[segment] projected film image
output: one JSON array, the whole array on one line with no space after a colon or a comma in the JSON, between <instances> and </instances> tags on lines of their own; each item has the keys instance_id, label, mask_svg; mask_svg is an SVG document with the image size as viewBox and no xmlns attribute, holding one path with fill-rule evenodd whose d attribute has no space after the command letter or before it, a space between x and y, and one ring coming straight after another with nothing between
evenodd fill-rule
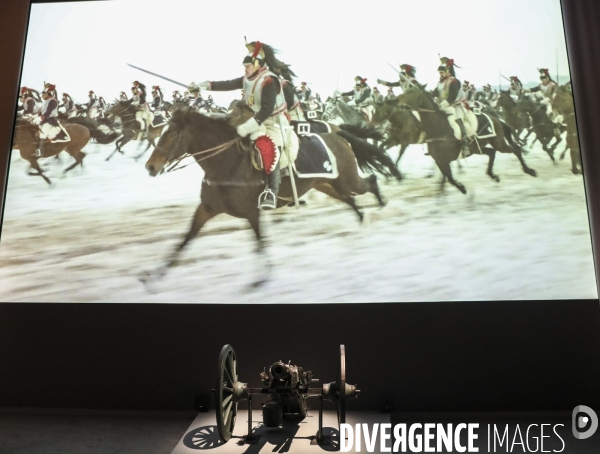
<instances>
[{"instance_id":1,"label":"projected film image","mask_svg":"<svg viewBox=\"0 0 600 454\"><path fill-rule=\"evenodd\" d=\"M307 2L249 11L243 2L117 1L32 4L20 81L19 93L0 239L0 301L29 302L259 303L329 303L581 299L598 298L576 122L565 39L559 0L467 0L458 9L443 1L395 2L374 1L355 9L336 2Z\"/></svg>"}]
</instances>

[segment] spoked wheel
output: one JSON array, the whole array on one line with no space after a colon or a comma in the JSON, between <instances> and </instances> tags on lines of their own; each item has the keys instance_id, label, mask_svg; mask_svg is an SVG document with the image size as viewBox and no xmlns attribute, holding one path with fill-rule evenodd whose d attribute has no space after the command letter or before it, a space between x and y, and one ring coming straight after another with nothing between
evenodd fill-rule
<instances>
[{"instance_id":1,"label":"spoked wheel","mask_svg":"<svg viewBox=\"0 0 600 454\"><path fill-rule=\"evenodd\" d=\"M218 381L215 389L216 401L216 415L218 432L222 440L227 441L231 438L234 429L236 418L238 400L244 396L245 384L238 382L236 356L234 351L231 345L227 344L221 350L218 362Z\"/></svg>"}]
</instances>

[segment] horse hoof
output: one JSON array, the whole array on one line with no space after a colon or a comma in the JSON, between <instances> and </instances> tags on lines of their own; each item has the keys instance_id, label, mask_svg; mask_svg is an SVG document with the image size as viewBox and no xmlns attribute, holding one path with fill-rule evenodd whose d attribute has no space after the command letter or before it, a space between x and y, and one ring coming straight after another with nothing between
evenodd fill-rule
<instances>
[{"instance_id":1,"label":"horse hoof","mask_svg":"<svg viewBox=\"0 0 600 454\"><path fill-rule=\"evenodd\" d=\"M533 169L530 169L526 170L526 173L534 177L538 176L537 175L537 172Z\"/></svg>"}]
</instances>

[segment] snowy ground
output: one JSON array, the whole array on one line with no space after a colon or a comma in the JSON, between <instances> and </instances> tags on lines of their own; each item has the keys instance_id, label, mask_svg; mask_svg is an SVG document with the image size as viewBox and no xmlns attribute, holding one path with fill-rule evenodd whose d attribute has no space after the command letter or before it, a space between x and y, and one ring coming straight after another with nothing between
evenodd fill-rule
<instances>
[{"instance_id":1,"label":"snowy ground","mask_svg":"<svg viewBox=\"0 0 600 454\"><path fill-rule=\"evenodd\" d=\"M269 243L268 252L275 266L269 283L257 291L248 288L256 273L253 235L246 222L223 215L209 222L200 237L183 253L180 263L149 293L137 279L140 274L159 266L187 228L198 199L202 170L196 165L156 178L149 177L143 165L149 153L137 163L131 158L137 151L135 142L126 145L126 155L104 162L113 145L88 144L84 170L77 169L64 179L58 175L72 160L63 152L61 163L45 159L55 186L49 188L41 178L24 175L29 165L13 150L0 246L0 301L65 302L265 303L368 302L597 298L583 179L570 173L568 158L554 166L537 143L525 159L538 173L537 179L524 174L514 156L498 154L494 170L502 180L497 184L484 174L488 158L476 155L462 161L463 173L454 168L456 178L468 187L466 196L448 184L443 195L439 192L439 173L428 179L433 163L421 145L410 146L400 164L406 180L380 184L389 204L381 210L370 193L357 199L369 216L362 226L350 208L319 193L308 193L308 206L262 217Z\"/></svg>"}]
</instances>

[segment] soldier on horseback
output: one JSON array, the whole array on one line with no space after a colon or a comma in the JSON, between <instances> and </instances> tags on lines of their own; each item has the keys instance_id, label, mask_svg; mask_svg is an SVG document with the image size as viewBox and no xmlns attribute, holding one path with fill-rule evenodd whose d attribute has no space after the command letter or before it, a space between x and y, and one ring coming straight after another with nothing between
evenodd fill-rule
<instances>
[{"instance_id":1,"label":"soldier on horseback","mask_svg":"<svg viewBox=\"0 0 600 454\"><path fill-rule=\"evenodd\" d=\"M308 86L307 82L302 82L300 87L298 90L298 95L300 102L308 102L312 93L312 91Z\"/></svg>"},{"instance_id":2,"label":"soldier on horseback","mask_svg":"<svg viewBox=\"0 0 600 454\"><path fill-rule=\"evenodd\" d=\"M57 92L56 91L56 87L54 84L48 83L44 83L44 90L48 92L50 96L56 99L58 98Z\"/></svg>"},{"instance_id":3,"label":"soldier on horseback","mask_svg":"<svg viewBox=\"0 0 600 454\"><path fill-rule=\"evenodd\" d=\"M383 103L384 98L382 94L379 91L377 87L374 87L372 97L373 97L373 101L376 105L379 104Z\"/></svg>"},{"instance_id":4,"label":"soldier on horseback","mask_svg":"<svg viewBox=\"0 0 600 454\"><path fill-rule=\"evenodd\" d=\"M20 91L20 96L22 100L23 108L23 115L32 115L38 113L40 108L40 99L36 90L25 87L22 87Z\"/></svg>"},{"instance_id":5,"label":"soldier on horseback","mask_svg":"<svg viewBox=\"0 0 600 454\"><path fill-rule=\"evenodd\" d=\"M523 89L524 92L534 93L538 93L541 98L541 103L545 105L549 116L555 122L554 114L551 107L551 102L556 92L558 85L552 79L547 68L543 68L539 69L540 77L540 83L538 86L531 89Z\"/></svg>"},{"instance_id":6,"label":"soldier on horseback","mask_svg":"<svg viewBox=\"0 0 600 454\"><path fill-rule=\"evenodd\" d=\"M146 86L138 81L134 81L132 89L133 97L131 104L138 107L138 109L135 115L135 119L140 123L141 129L147 138L150 124L152 121L153 115L146 100Z\"/></svg>"},{"instance_id":7,"label":"soldier on horseback","mask_svg":"<svg viewBox=\"0 0 600 454\"><path fill-rule=\"evenodd\" d=\"M129 99L127 95L124 91L122 91L120 92L119 101L128 101Z\"/></svg>"},{"instance_id":8,"label":"soldier on horseback","mask_svg":"<svg viewBox=\"0 0 600 454\"><path fill-rule=\"evenodd\" d=\"M77 110L73 100L71 98L69 94L65 92L66 93L63 93L62 99L63 103L61 105L65 110L68 119L76 116L77 112Z\"/></svg>"},{"instance_id":9,"label":"soldier on horseback","mask_svg":"<svg viewBox=\"0 0 600 454\"><path fill-rule=\"evenodd\" d=\"M153 101L151 106L154 111L163 109L163 96L162 91L161 91L159 86L153 86L152 89Z\"/></svg>"},{"instance_id":10,"label":"soldier on horseback","mask_svg":"<svg viewBox=\"0 0 600 454\"><path fill-rule=\"evenodd\" d=\"M99 117L103 118L105 117L104 113L106 109L107 105L107 104L103 97L101 95L98 99L98 107Z\"/></svg>"},{"instance_id":11,"label":"soldier on horseback","mask_svg":"<svg viewBox=\"0 0 600 454\"><path fill-rule=\"evenodd\" d=\"M483 86L482 91L478 92L476 96L476 100L484 103L485 104L493 106L497 99L498 94L492 91L490 83Z\"/></svg>"},{"instance_id":12,"label":"soldier on horseback","mask_svg":"<svg viewBox=\"0 0 600 454\"><path fill-rule=\"evenodd\" d=\"M389 87L401 87L404 93L412 84L418 84L418 81L416 79L416 69L414 66L407 64L401 64L400 66L399 81L395 82L387 82L377 78L377 82L382 85Z\"/></svg>"},{"instance_id":13,"label":"soldier on horseback","mask_svg":"<svg viewBox=\"0 0 600 454\"><path fill-rule=\"evenodd\" d=\"M364 116L366 121L370 122L372 118L374 111L373 101L371 89L366 82L368 80L357 75L355 78L355 89L344 93L337 92L336 95L341 96L353 96L356 109Z\"/></svg>"},{"instance_id":14,"label":"soldier on horseback","mask_svg":"<svg viewBox=\"0 0 600 454\"><path fill-rule=\"evenodd\" d=\"M174 92L173 90L172 99L173 99L172 103L175 104L179 102L182 102L182 97L181 93L177 90L175 90Z\"/></svg>"},{"instance_id":15,"label":"soldier on horseback","mask_svg":"<svg viewBox=\"0 0 600 454\"><path fill-rule=\"evenodd\" d=\"M58 121L58 100L51 95L51 93L56 93L54 89L50 87L41 92L43 101L38 116L34 122L38 124L40 129L40 141L38 150L36 150L36 156L39 157L43 156L43 152L45 140L47 137L52 143L59 142L66 142L71 141L69 137L61 126Z\"/></svg>"},{"instance_id":16,"label":"soldier on horseback","mask_svg":"<svg viewBox=\"0 0 600 454\"><path fill-rule=\"evenodd\" d=\"M218 91L244 90L246 104L254 111L255 115L237 127L237 133L242 137L249 136L263 157L264 169L267 176L266 189L259 195L259 209L264 210L270 210L277 207L277 196L281 179L280 160L280 150L285 149L289 160L293 163L298 151L298 139L290 126L286 112L287 107L280 78L270 68L274 68L282 64L275 57L275 51L269 46L257 41L245 44L249 52L243 60L245 74L241 77L225 81L205 81L198 84L191 83L190 88Z\"/></svg>"},{"instance_id":17,"label":"soldier on horseback","mask_svg":"<svg viewBox=\"0 0 600 454\"><path fill-rule=\"evenodd\" d=\"M465 106L466 96L462 89L460 81L455 78L454 63L453 59L444 58L441 59L442 63L438 68L440 79L433 95L437 96L439 105L442 111L448 114L448 120L454 132L455 137L461 140L461 150L465 158L471 154L468 146L474 138L475 132L472 128L469 135L465 126L466 110Z\"/></svg>"},{"instance_id":18,"label":"soldier on horseback","mask_svg":"<svg viewBox=\"0 0 600 454\"><path fill-rule=\"evenodd\" d=\"M89 96L89 100L87 105L88 111L88 116L93 119L97 118L99 115L99 103L97 97L94 92L95 91L90 90L88 96Z\"/></svg>"},{"instance_id":19,"label":"soldier on horseback","mask_svg":"<svg viewBox=\"0 0 600 454\"><path fill-rule=\"evenodd\" d=\"M539 69L540 75L540 83L538 86L531 89L525 89L524 91L533 93L538 92L543 95L545 99L550 100L553 98L558 87L556 83L551 78L548 68Z\"/></svg>"},{"instance_id":20,"label":"soldier on horseback","mask_svg":"<svg viewBox=\"0 0 600 454\"><path fill-rule=\"evenodd\" d=\"M191 101L191 106L194 110L198 112L205 106L205 102L202 96L201 95L199 87L198 89L197 89L193 87L190 87L190 93L192 97L190 101Z\"/></svg>"},{"instance_id":21,"label":"soldier on horseback","mask_svg":"<svg viewBox=\"0 0 600 454\"><path fill-rule=\"evenodd\" d=\"M517 76L510 76L509 96L510 95L516 102L520 97L523 91L523 87L522 83Z\"/></svg>"},{"instance_id":22,"label":"soldier on horseback","mask_svg":"<svg viewBox=\"0 0 600 454\"><path fill-rule=\"evenodd\" d=\"M392 101L397 99L397 97L394 92L393 89L393 87L388 87L386 95L384 99L386 100L384 101Z\"/></svg>"}]
</instances>

